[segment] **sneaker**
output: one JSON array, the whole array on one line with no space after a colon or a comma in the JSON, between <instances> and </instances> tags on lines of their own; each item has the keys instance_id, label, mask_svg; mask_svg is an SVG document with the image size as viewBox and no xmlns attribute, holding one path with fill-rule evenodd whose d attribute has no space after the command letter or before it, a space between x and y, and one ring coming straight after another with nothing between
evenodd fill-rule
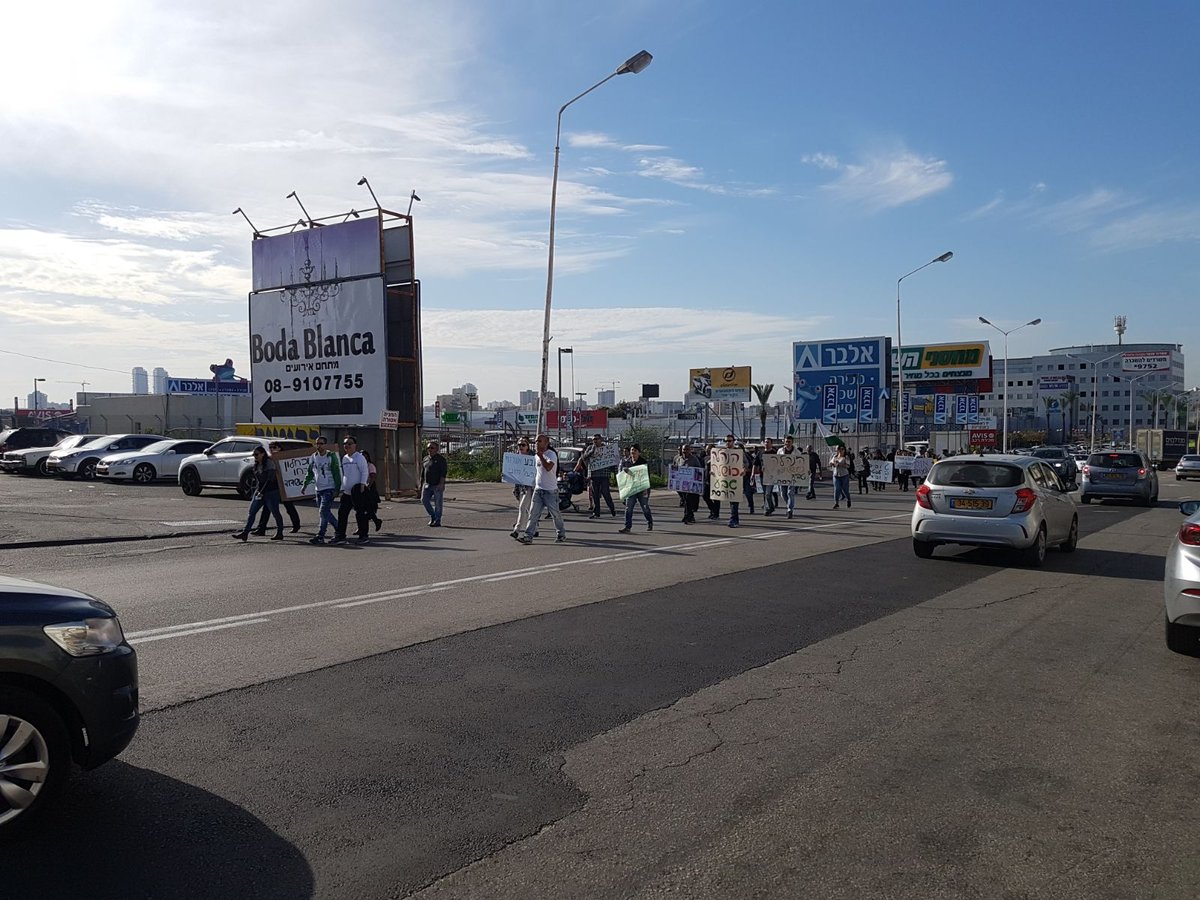
<instances>
[{"instance_id":1,"label":"sneaker","mask_svg":"<svg viewBox=\"0 0 1200 900\"><path fill-rule=\"evenodd\" d=\"M232 537L241 541L246 542L248 538L248 533L244 531L240 532L232 533Z\"/></svg>"},{"instance_id":2,"label":"sneaker","mask_svg":"<svg viewBox=\"0 0 1200 900\"><path fill-rule=\"evenodd\" d=\"M318 535L313 537L309 539L308 543L315 545L322 545L326 543L326 539L322 536Z\"/></svg>"},{"instance_id":3,"label":"sneaker","mask_svg":"<svg viewBox=\"0 0 1200 900\"><path fill-rule=\"evenodd\" d=\"M561 544L566 542L566 538L565 534L561 534L556 537L556 543Z\"/></svg>"},{"instance_id":4,"label":"sneaker","mask_svg":"<svg viewBox=\"0 0 1200 900\"><path fill-rule=\"evenodd\" d=\"M593 513L589 514L588 519L596 519L600 518L599 514L597 513Z\"/></svg>"},{"instance_id":5,"label":"sneaker","mask_svg":"<svg viewBox=\"0 0 1200 900\"><path fill-rule=\"evenodd\" d=\"M764 514L766 516L772 516L775 510L773 509L767 509Z\"/></svg>"},{"instance_id":6,"label":"sneaker","mask_svg":"<svg viewBox=\"0 0 1200 900\"><path fill-rule=\"evenodd\" d=\"M281 530L274 535L268 540L275 541L282 541L284 536Z\"/></svg>"},{"instance_id":7,"label":"sneaker","mask_svg":"<svg viewBox=\"0 0 1200 900\"><path fill-rule=\"evenodd\" d=\"M370 538L364 535L355 539L354 543L360 545L364 545L370 543Z\"/></svg>"},{"instance_id":8,"label":"sneaker","mask_svg":"<svg viewBox=\"0 0 1200 900\"><path fill-rule=\"evenodd\" d=\"M612 517L616 517L617 513L615 509L609 511Z\"/></svg>"},{"instance_id":9,"label":"sneaker","mask_svg":"<svg viewBox=\"0 0 1200 900\"><path fill-rule=\"evenodd\" d=\"M347 541L346 537L342 536L336 536L328 542L331 544L343 544Z\"/></svg>"},{"instance_id":10,"label":"sneaker","mask_svg":"<svg viewBox=\"0 0 1200 900\"><path fill-rule=\"evenodd\" d=\"M292 534L299 532L301 525L298 523L292 525L291 532Z\"/></svg>"},{"instance_id":11,"label":"sneaker","mask_svg":"<svg viewBox=\"0 0 1200 900\"><path fill-rule=\"evenodd\" d=\"M519 533L517 529L514 529L510 531L510 537L515 538L513 539L517 538Z\"/></svg>"},{"instance_id":12,"label":"sneaker","mask_svg":"<svg viewBox=\"0 0 1200 900\"><path fill-rule=\"evenodd\" d=\"M381 519L377 517L373 519L374 528L377 533L380 530L382 523Z\"/></svg>"},{"instance_id":13,"label":"sneaker","mask_svg":"<svg viewBox=\"0 0 1200 900\"><path fill-rule=\"evenodd\" d=\"M653 522L648 522L647 525L647 531L652 533L653 529Z\"/></svg>"},{"instance_id":14,"label":"sneaker","mask_svg":"<svg viewBox=\"0 0 1200 900\"><path fill-rule=\"evenodd\" d=\"M625 534L631 533L631 528L627 527L622 527L624 528L619 529L618 533Z\"/></svg>"},{"instance_id":15,"label":"sneaker","mask_svg":"<svg viewBox=\"0 0 1200 900\"><path fill-rule=\"evenodd\" d=\"M527 535L523 534L517 537L518 542L525 545L529 545L533 543L533 539Z\"/></svg>"},{"instance_id":16,"label":"sneaker","mask_svg":"<svg viewBox=\"0 0 1200 900\"><path fill-rule=\"evenodd\" d=\"M832 508L835 509L835 510L840 508L840 505L836 503L835 503Z\"/></svg>"},{"instance_id":17,"label":"sneaker","mask_svg":"<svg viewBox=\"0 0 1200 900\"><path fill-rule=\"evenodd\" d=\"M430 527L441 527L441 525L440 521L435 521L430 523Z\"/></svg>"},{"instance_id":18,"label":"sneaker","mask_svg":"<svg viewBox=\"0 0 1200 900\"><path fill-rule=\"evenodd\" d=\"M716 514L711 514L706 517L710 520L716 520L720 517Z\"/></svg>"},{"instance_id":19,"label":"sneaker","mask_svg":"<svg viewBox=\"0 0 1200 900\"><path fill-rule=\"evenodd\" d=\"M740 524L738 520L730 520L727 527L734 528L739 527Z\"/></svg>"},{"instance_id":20,"label":"sneaker","mask_svg":"<svg viewBox=\"0 0 1200 900\"><path fill-rule=\"evenodd\" d=\"M793 518L793 511L789 510L786 514L786 518L790 520L791 519Z\"/></svg>"}]
</instances>

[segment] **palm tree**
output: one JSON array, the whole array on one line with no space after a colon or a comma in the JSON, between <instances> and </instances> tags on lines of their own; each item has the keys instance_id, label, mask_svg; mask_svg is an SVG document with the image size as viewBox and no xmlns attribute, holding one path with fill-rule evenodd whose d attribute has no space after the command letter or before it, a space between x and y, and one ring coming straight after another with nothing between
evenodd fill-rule
<instances>
[{"instance_id":1,"label":"palm tree","mask_svg":"<svg viewBox=\"0 0 1200 900\"><path fill-rule=\"evenodd\" d=\"M752 385L754 393L760 404L760 409L759 414L761 423L760 434L760 441L765 442L766 434L767 408L767 403L774 386L773 382L772 384L758 384Z\"/></svg>"},{"instance_id":2,"label":"palm tree","mask_svg":"<svg viewBox=\"0 0 1200 900\"><path fill-rule=\"evenodd\" d=\"M1073 432L1076 419L1076 405L1081 395L1074 388L1061 394L1060 399L1063 404L1063 413L1064 417L1063 428L1064 434L1063 443L1067 442L1067 434Z\"/></svg>"},{"instance_id":3,"label":"palm tree","mask_svg":"<svg viewBox=\"0 0 1200 900\"><path fill-rule=\"evenodd\" d=\"M1158 428L1158 416L1160 404L1165 407L1169 402L1172 396L1169 392L1163 391L1151 390L1140 394L1141 398L1149 404L1153 404L1153 415L1149 427L1154 428Z\"/></svg>"},{"instance_id":4,"label":"palm tree","mask_svg":"<svg viewBox=\"0 0 1200 900\"><path fill-rule=\"evenodd\" d=\"M1177 429L1181 418L1183 423L1183 430L1188 430L1188 423L1190 408L1190 397L1186 395L1175 397L1174 406L1174 424Z\"/></svg>"},{"instance_id":5,"label":"palm tree","mask_svg":"<svg viewBox=\"0 0 1200 900\"><path fill-rule=\"evenodd\" d=\"M1055 398L1046 396L1041 398L1045 408L1046 430L1046 442L1050 442L1051 427L1051 413L1056 402L1060 402Z\"/></svg>"}]
</instances>

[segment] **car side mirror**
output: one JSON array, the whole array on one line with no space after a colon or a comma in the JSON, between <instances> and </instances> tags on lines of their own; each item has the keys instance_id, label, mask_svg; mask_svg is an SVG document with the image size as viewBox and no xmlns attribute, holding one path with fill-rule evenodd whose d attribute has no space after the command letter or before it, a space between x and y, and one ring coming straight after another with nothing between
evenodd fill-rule
<instances>
[{"instance_id":1,"label":"car side mirror","mask_svg":"<svg viewBox=\"0 0 1200 900\"><path fill-rule=\"evenodd\" d=\"M207 456L211 456L213 455L215 451L211 448L207 448L202 452Z\"/></svg>"},{"instance_id":2,"label":"car side mirror","mask_svg":"<svg viewBox=\"0 0 1200 900\"><path fill-rule=\"evenodd\" d=\"M1200 501L1194 500L1187 501L1184 501L1179 504L1179 508L1182 515L1189 517L1197 512L1200 508Z\"/></svg>"}]
</instances>

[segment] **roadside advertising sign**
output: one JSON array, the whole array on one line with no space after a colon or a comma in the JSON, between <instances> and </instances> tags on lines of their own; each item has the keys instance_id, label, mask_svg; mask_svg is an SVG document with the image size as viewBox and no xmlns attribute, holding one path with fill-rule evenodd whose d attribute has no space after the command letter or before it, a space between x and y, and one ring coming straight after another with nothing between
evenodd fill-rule
<instances>
[{"instance_id":1,"label":"roadside advertising sign","mask_svg":"<svg viewBox=\"0 0 1200 900\"><path fill-rule=\"evenodd\" d=\"M194 379L168 378L166 382L166 394L212 394L245 395L251 393L251 383L247 381L221 381L210 378L205 379L199 378Z\"/></svg>"},{"instance_id":2,"label":"roadside advertising sign","mask_svg":"<svg viewBox=\"0 0 1200 900\"><path fill-rule=\"evenodd\" d=\"M893 462L886 460L870 460L870 473L868 477L868 481L875 482L890 483L893 478Z\"/></svg>"},{"instance_id":3,"label":"roadside advertising sign","mask_svg":"<svg viewBox=\"0 0 1200 900\"><path fill-rule=\"evenodd\" d=\"M695 494L704 494L704 484L703 469L696 467L676 467L672 466L669 470L668 481L668 489L677 492Z\"/></svg>"},{"instance_id":4,"label":"roadside advertising sign","mask_svg":"<svg viewBox=\"0 0 1200 900\"><path fill-rule=\"evenodd\" d=\"M277 464L277 477L282 499L290 501L314 497L316 493L315 482L305 487L303 486L307 473L310 457L313 452L312 448L283 451L272 454L271 459Z\"/></svg>"},{"instance_id":5,"label":"roadside advertising sign","mask_svg":"<svg viewBox=\"0 0 1200 900\"><path fill-rule=\"evenodd\" d=\"M744 470L744 455L742 449L727 449L723 448L712 448L709 459L710 479L710 497L714 500L739 501L742 493L742 478Z\"/></svg>"},{"instance_id":6,"label":"roadside advertising sign","mask_svg":"<svg viewBox=\"0 0 1200 900\"><path fill-rule=\"evenodd\" d=\"M863 384L858 387L858 423L868 424L878 421L876 405L876 396L877 390L875 386Z\"/></svg>"},{"instance_id":7,"label":"roadside advertising sign","mask_svg":"<svg viewBox=\"0 0 1200 900\"><path fill-rule=\"evenodd\" d=\"M788 455L763 455L763 484L770 485L809 487L810 479L807 454L795 453Z\"/></svg>"},{"instance_id":8,"label":"roadside advertising sign","mask_svg":"<svg viewBox=\"0 0 1200 900\"><path fill-rule=\"evenodd\" d=\"M955 406L955 424L964 425L968 423L968 396L964 394L954 394Z\"/></svg>"},{"instance_id":9,"label":"roadside advertising sign","mask_svg":"<svg viewBox=\"0 0 1200 900\"><path fill-rule=\"evenodd\" d=\"M904 382L937 381L971 379L985 379L990 377L990 347L987 341L966 343L934 344L918 346L906 346L900 350L899 355L903 368ZM896 353L893 348L893 367L896 362Z\"/></svg>"},{"instance_id":10,"label":"roadside advertising sign","mask_svg":"<svg viewBox=\"0 0 1200 900\"><path fill-rule=\"evenodd\" d=\"M944 394L937 394L934 398L934 425L944 425L948 424L948 395Z\"/></svg>"},{"instance_id":11,"label":"roadside advertising sign","mask_svg":"<svg viewBox=\"0 0 1200 900\"><path fill-rule=\"evenodd\" d=\"M375 425L386 406L387 376L385 291L382 276L335 284L320 302L305 297L303 289L259 293L250 295L250 348L255 407L268 422L278 417L306 424Z\"/></svg>"},{"instance_id":12,"label":"roadside advertising sign","mask_svg":"<svg viewBox=\"0 0 1200 900\"><path fill-rule=\"evenodd\" d=\"M533 428L537 426L538 422L538 413L534 412L517 412L517 425L522 428Z\"/></svg>"},{"instance_id":13,"label":"roadside advertising sign","mask_svg":"<svg viewBox=\"0 0 1200 900\"><path fill-rule=\"evenodd\" d=\"M536 485L536 480L538 461L536 455L507 452L503 456L501 478L502 482L517 485L532 486Z\"/></svg>"},{"instance_id":14,"label":"roadside advertising sign","mask_svg":"<svg viewBox=\"0 0 1200 900\"><path fill-rule=\"evenodd\" d=\"M252 242L252 291L261 291L338 281L383 273L379 217L365 217L342 223L257 239Z\"/></svg>"},{"instance_id":15,"label":"roadside advertising sign","mask_svg":"<svg viewBox=\"0 0 1200 900\"><path fill-rule=\"evenodd\" d=\"M912 392L908 391L904 391L901 400L901 408L902 420L905 425L910 424L912 415Z\"/></svg>"},{"instance_id":16,"label":"roadside advertising sign","mask_svg":"<svg viewBox=\"0 0 1200 900\"><path fill-rule=\"evenodd\" d=\"M575 428L607 428L608 422L608 409L598 409L596 410L563 410L561 416L562 427L566 428L571 426L573 421ZM558 427L560 422L560 415L558 410L547 410L546 415L547 428L554 429Z\"/></svg>"},{"instance_id":17,"label":"roadside advertising sign","mask_svg":"<svg viewBox=\"0 0 1200 900\"><path fill-rule=\"evenodd\" d=\"M730 366L729 367L689 369L691 392L711 401L749 402L751 397L751 366Z\"/></svg>"},{"instance_id":18,"label":"roadside advertising sign","mask_svg":"<svg viewBox=\"0 0 1200 900\"><path fill-rule=\"evenodd\" d=\"M1061 412L1061 394L1071 391L1075 386L1073 378L1064 376L1041 376L1038 380L1038 390L1040 395L1051 395L1045 399L1049 399L1048 411L1054 413Z\"/></svg>"},{"instance_id":19,"label":"roadside advertising sign","mask_svg":"<svg viewBox=\"0 0 1200 900\"><path fill-rule=\"evenodd\" d=\"M1159 351L1131 351L1122 354L1122 372L1132 373L1136 372L1169 371L1170 367L1171 354L1169 350Z\"/></svg>"},{"instance_id":20,"label":"roadside advertising sign","mask_svg":"<svg viewBox=\"0 0 1200 900\"><path fill-rule=\"evenodd\" d=\"M793 370L795 390L796 418L802 420L817 420L827 424L860 422L860 387L867 386L874 388L874 400L877 407L883 391L889 386L890 364L890 340L885 337L863 337L863 338L822 341L798 342L793 343ZM877 410L875 422L883 418Z\"/></svg>"},{"instance_id":21,"label":"roadside advertising sign","mask_svg":"<svg viewBox=\"0 0 1200 900\"><path fill-rule=\"evenodd\" d=\"M982 447L992 447L997 446L997 433L995 429L972 428L968 432L968 436L969 444Z\"/></svg>"}]
</instances>

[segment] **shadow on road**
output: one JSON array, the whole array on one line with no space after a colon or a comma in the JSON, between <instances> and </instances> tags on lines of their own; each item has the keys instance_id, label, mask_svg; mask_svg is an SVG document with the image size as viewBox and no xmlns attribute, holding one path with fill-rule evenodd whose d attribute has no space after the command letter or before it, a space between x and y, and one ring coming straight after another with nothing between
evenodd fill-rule
<instances>
[{"instance_id":1,"label":"shadow on road","mask_svg":"<svg viewBox=\"0 0 1200 900\"><path fill-rule=\"evenodd\" d=\"M1162 556L1110 550L1087 549L1080 547L1072 554L1064 554L1055 549L1048 549L1043 571L1091 575L1101 577L1157 582L1163 580L1165 560ZM991 567L1001 569L1025 567L1018 555L1010 551L985 548L972 549L948 547L940 547L937 552L936 560ZM956 548L962 552L953 553Z\"/></svg>"},{"instance_id":2,"label":"shadow on road","mask_svg":"<svg viewBox=\"0 0 1200 900\"><path fill-rule=\"evenodd\" d=\"M6 897L111 898L150 897L307 898L314 894L313 872L300 852L244 809L213 794L158 773L114 761L69 783L59 799L21 839L0 846L0 864Z\"/></svg>"}]
</instances>

